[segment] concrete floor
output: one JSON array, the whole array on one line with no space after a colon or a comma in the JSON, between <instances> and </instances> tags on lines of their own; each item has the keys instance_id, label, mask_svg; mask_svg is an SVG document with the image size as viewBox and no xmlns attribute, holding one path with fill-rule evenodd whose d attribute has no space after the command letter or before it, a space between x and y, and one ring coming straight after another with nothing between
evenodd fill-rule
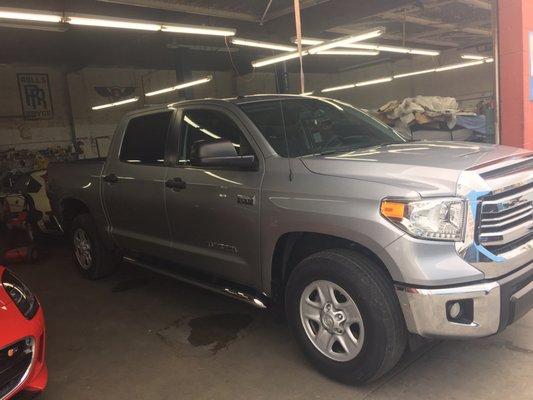
<instances>
[{"instance_id":1,"label":"concrete floor","mask_svg":"<svg viewBox=\"0 0 533 400\"><path fill-rule=\"evenodd\" d=\"M49 253L40 264L13 266L39 297L44 308L47 322L47 360L50 374L48 389L38 398L43 400L126 399L313 399L328 398L358 400L397 399L533 399L533 311L499 335L474 341L431 342L414 353L407 354L397 368L380 380L363 387L351 387L336 383L318 374L306 361L285 325L274 322L270 314L233 300L126 265L110 278L95 282L83 280L75 269L68 249L60 243L49 246Z\"/></svg>"}]
</instances>

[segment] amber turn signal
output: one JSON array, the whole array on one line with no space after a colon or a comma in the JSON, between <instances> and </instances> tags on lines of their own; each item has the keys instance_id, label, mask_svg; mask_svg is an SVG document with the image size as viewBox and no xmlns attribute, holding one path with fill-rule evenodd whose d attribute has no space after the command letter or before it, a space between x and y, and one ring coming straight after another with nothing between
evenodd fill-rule
<instances>
[{"instance_id":1,"label":"amber turn signal","mask_svg":"<svg viewBox=\"0 0 533 400\"><path fill-rule=\"evenodd\" d=\"M404 216L405 210L405 204L403 203L391 201L382 201L381 206L381 214L386 217L392 219L397 219L401 220Z\"/></svg>"}]
</instances>

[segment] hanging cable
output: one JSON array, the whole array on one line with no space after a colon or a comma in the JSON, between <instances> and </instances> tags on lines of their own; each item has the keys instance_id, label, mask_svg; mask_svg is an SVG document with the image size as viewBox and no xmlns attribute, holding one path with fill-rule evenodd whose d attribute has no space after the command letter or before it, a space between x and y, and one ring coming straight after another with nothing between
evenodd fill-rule
<instances>
[{"instance_id":1,"label":"hanging cable","mask_svg":"<svg viewBox=\"0 0 533 400\"><path fill-rule=\"evenodd\" d=\"M298 51L300 64L300 86L301 90L300 93L305 93L305 83L303 66L302 45L301 20L300 7L299 0L294 0L295 18L296 34Z\"/></svg>"},{"instance_id":2,"label":"hanging cable","mask_svg":"<svg viewBox=\"0 0 533 400\"><path fill-rule=\"evenodd\" d=\"M231 51L228 44L228 40L225 36L224 40L232 66L237 77L237 78L241 78L244 82L251 82L255 77L255 68L253 68L251 78L247 79L244 78L240 73L237 68L231 53Z\"/></svg>"}]
</instances>

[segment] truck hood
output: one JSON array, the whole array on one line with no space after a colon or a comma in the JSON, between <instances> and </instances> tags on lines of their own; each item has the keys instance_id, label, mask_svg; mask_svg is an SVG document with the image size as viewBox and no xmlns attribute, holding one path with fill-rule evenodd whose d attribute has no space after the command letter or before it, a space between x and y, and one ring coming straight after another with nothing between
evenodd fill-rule
<instances>
[{"instance_id":1,"label":"truck hood","mask_svg":"<svg viewBox=\"0 0 533 400\"><path fill-rule=\"evenodd\" d=\"M313 173L376 182L401 187L418 192L421 196L436 195L455 195L457 182L461 172L477 165L483 164L527 152L525 150L505 146L460 142L436 142L424 141L399 144L387 145L328 155L319 155L300 158L304 165Z\"/></svg>"}]
</instances>

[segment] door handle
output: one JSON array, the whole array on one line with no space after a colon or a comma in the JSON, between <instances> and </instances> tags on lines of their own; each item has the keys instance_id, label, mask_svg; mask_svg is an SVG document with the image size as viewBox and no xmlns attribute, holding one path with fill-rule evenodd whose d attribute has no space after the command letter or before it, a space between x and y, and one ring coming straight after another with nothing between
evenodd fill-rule
<instances>
[{"instance_id":1,"label":"door handle","mask_svg":"<svg viewBox=\"0 0 533 400\"><path fill-rule=\"evenodd\" d=\"M186 182L181 179L182 178L177 177L166 181L165 184L166 187L175 191L178 191L186 188Z\"/></svg>"},{"instance_id":2,"label":"door handle","mask_svg":"<svg viewBox=\"0 0 533 400\"><path fill-rule=\"evenodd\" d=\"M105 182L110 183L117 183L119 179L118 178L114 173L110 173L110 174L103 176L102 178Z\"/></svg>"}]
</instances>

